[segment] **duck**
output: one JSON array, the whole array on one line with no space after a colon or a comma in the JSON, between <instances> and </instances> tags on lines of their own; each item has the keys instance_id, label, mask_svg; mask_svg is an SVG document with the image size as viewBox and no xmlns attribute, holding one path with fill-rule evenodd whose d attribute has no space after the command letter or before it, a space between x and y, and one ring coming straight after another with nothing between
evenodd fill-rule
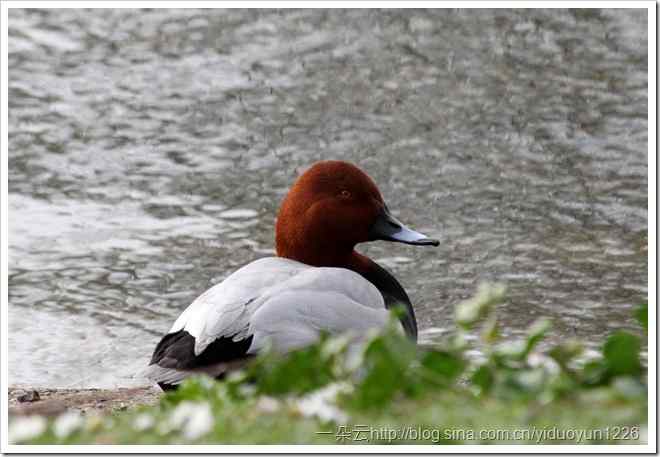
<instances>
[{"instance_id":1,"label":"duck","mask_svg":"<svg viewBox=\"0 0 660 457\"><path fill-rule=\"evenodd\" d=\"M202 373L219 379L264 349L286 353L315 343L322 333L331 334L350 333L360 335L372 329L381 329L389 323L391 308L400 307L398 318L403 332L416 342L418 330L413 306L404 288L387 269L355 250L357 244L382 240L420 246L438 246L440 242L408 227L392 215L374 181L356 165L339 159L316 162L297 178L281 203L275 225L276 256L257 259L238 269L221 282L206 290L187 307L157 344L144 374L164 390L174 390L185 378Z\"/></svg>"}]
</instances>

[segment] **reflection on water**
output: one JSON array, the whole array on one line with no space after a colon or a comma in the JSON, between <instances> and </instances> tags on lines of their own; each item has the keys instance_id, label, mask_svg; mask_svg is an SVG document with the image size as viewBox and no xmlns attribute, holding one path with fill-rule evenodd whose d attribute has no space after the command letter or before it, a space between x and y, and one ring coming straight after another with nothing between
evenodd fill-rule
<instances>
[{"instance_id":1,"label":"reflection on water","mask_svg":"<svg viewBox=\"0 0 660 457\"><path fill-rule=\"evenodd\" d=\"M500 312L504 334L518 334L536 317L546 315L555 319L554 338L577 336L595 343L605 332L621 326L639 331L629 314L647 293L647 22L645 10L333 10L9 10L9 31L10 383L57 386L106 386L134 384L131 374L145 364L158 338L196 295L244 263L273 252L273 224L278 205L296 174L317 159L338 158L356 162L375 179L396 216L442 243L436 250L373 243L360 249L392 270L407 288L415 304L421 329L428 339L448 329L454 304L473 293L480 280L507 282L511 296Z\"/></svg>"}]
</instances>

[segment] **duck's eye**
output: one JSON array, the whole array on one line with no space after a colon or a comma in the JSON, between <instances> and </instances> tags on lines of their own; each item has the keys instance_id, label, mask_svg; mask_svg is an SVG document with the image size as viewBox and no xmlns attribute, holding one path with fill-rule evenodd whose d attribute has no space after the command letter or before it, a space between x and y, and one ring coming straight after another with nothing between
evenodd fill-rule
<instances>
[{"instance_id":1,"label":"duck's eye","mask_svg":"<svg viewBox=\"0 0 660 457\"><path fill-rule=\"evenodd\" d=\"M342 198L347 199L351 197L351 195L350 191L346 190L342 190L339 195Z\"/></svg>"}]
</instances>

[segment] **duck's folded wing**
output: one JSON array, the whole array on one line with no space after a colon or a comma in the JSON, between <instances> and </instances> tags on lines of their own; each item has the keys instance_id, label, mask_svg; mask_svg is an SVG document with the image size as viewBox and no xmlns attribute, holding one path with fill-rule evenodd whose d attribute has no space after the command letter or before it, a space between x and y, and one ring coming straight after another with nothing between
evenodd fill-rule
<instances>
[{"instance_id":1,"label":"duck's folded wing","mask_svg":"<svg viewBox=\"0 0 660 457\"><path fill-rule=\"evenodd\" d=\"M381 329L388 323L389 313L384 306L378 308L357 302L341 292L331 291L296 291L279 293L263 304L252 316L248 333L253 336L252 344L248 352L253 354L269 346L277 352L286 352L307 346L317 341L321 333L336 334L351 333L356 336L364 336L369 329Z\"/></svg>"},{"instance_id":2,"label":"duck's folded wing","mask_svg":"<svg viewBox=\"0 0 660 457\"><path fill-rule=\"evenodd\" d=\"M270 290L266 299L251 317L248 333L254 337L248 353L255 353L268 346L279 352L285 352L311 344L318 340L320 333L339 334L349 332L356 334L364 334L366 330L382 328L388 322L389 313L385 307L383 297L376 287L360 275L348 269L323 267L305 269L277 287Z\"/></svg>"}]
</instances>

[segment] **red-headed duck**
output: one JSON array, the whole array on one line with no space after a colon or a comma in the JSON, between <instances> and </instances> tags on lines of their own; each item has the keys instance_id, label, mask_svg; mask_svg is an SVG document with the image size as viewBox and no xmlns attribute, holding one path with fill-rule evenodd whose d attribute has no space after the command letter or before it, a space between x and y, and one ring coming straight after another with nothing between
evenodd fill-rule
<instances>
[{"instance_id":1,"label":"red-headed duck","mask_svg":"<svg viewBox=\"0 0 660 457\"><path fill-rule=\"evenodd\" d=\"M323 161L315 164L297 179L281 205L276 224L276 257L262 258L246 265L198 297L180 316L156 347L146 374L164 389L172 388L192 374L202 372L220 377L230 368L267 346L279 352L285 352L314 343L323 331L333 334L350 331L360 333L372 328L382 328L389 319L388 308L401 304L405 312L400 318L403 329L414 340L417 335L416 319L410 300L404 289L388 271L372 260L354 250L358 243L381 240L417 245L439 245L437 241L410 229L391 215L377 187L368 175L352 164L341 161Z\"/></svg>"}]
</instances>

